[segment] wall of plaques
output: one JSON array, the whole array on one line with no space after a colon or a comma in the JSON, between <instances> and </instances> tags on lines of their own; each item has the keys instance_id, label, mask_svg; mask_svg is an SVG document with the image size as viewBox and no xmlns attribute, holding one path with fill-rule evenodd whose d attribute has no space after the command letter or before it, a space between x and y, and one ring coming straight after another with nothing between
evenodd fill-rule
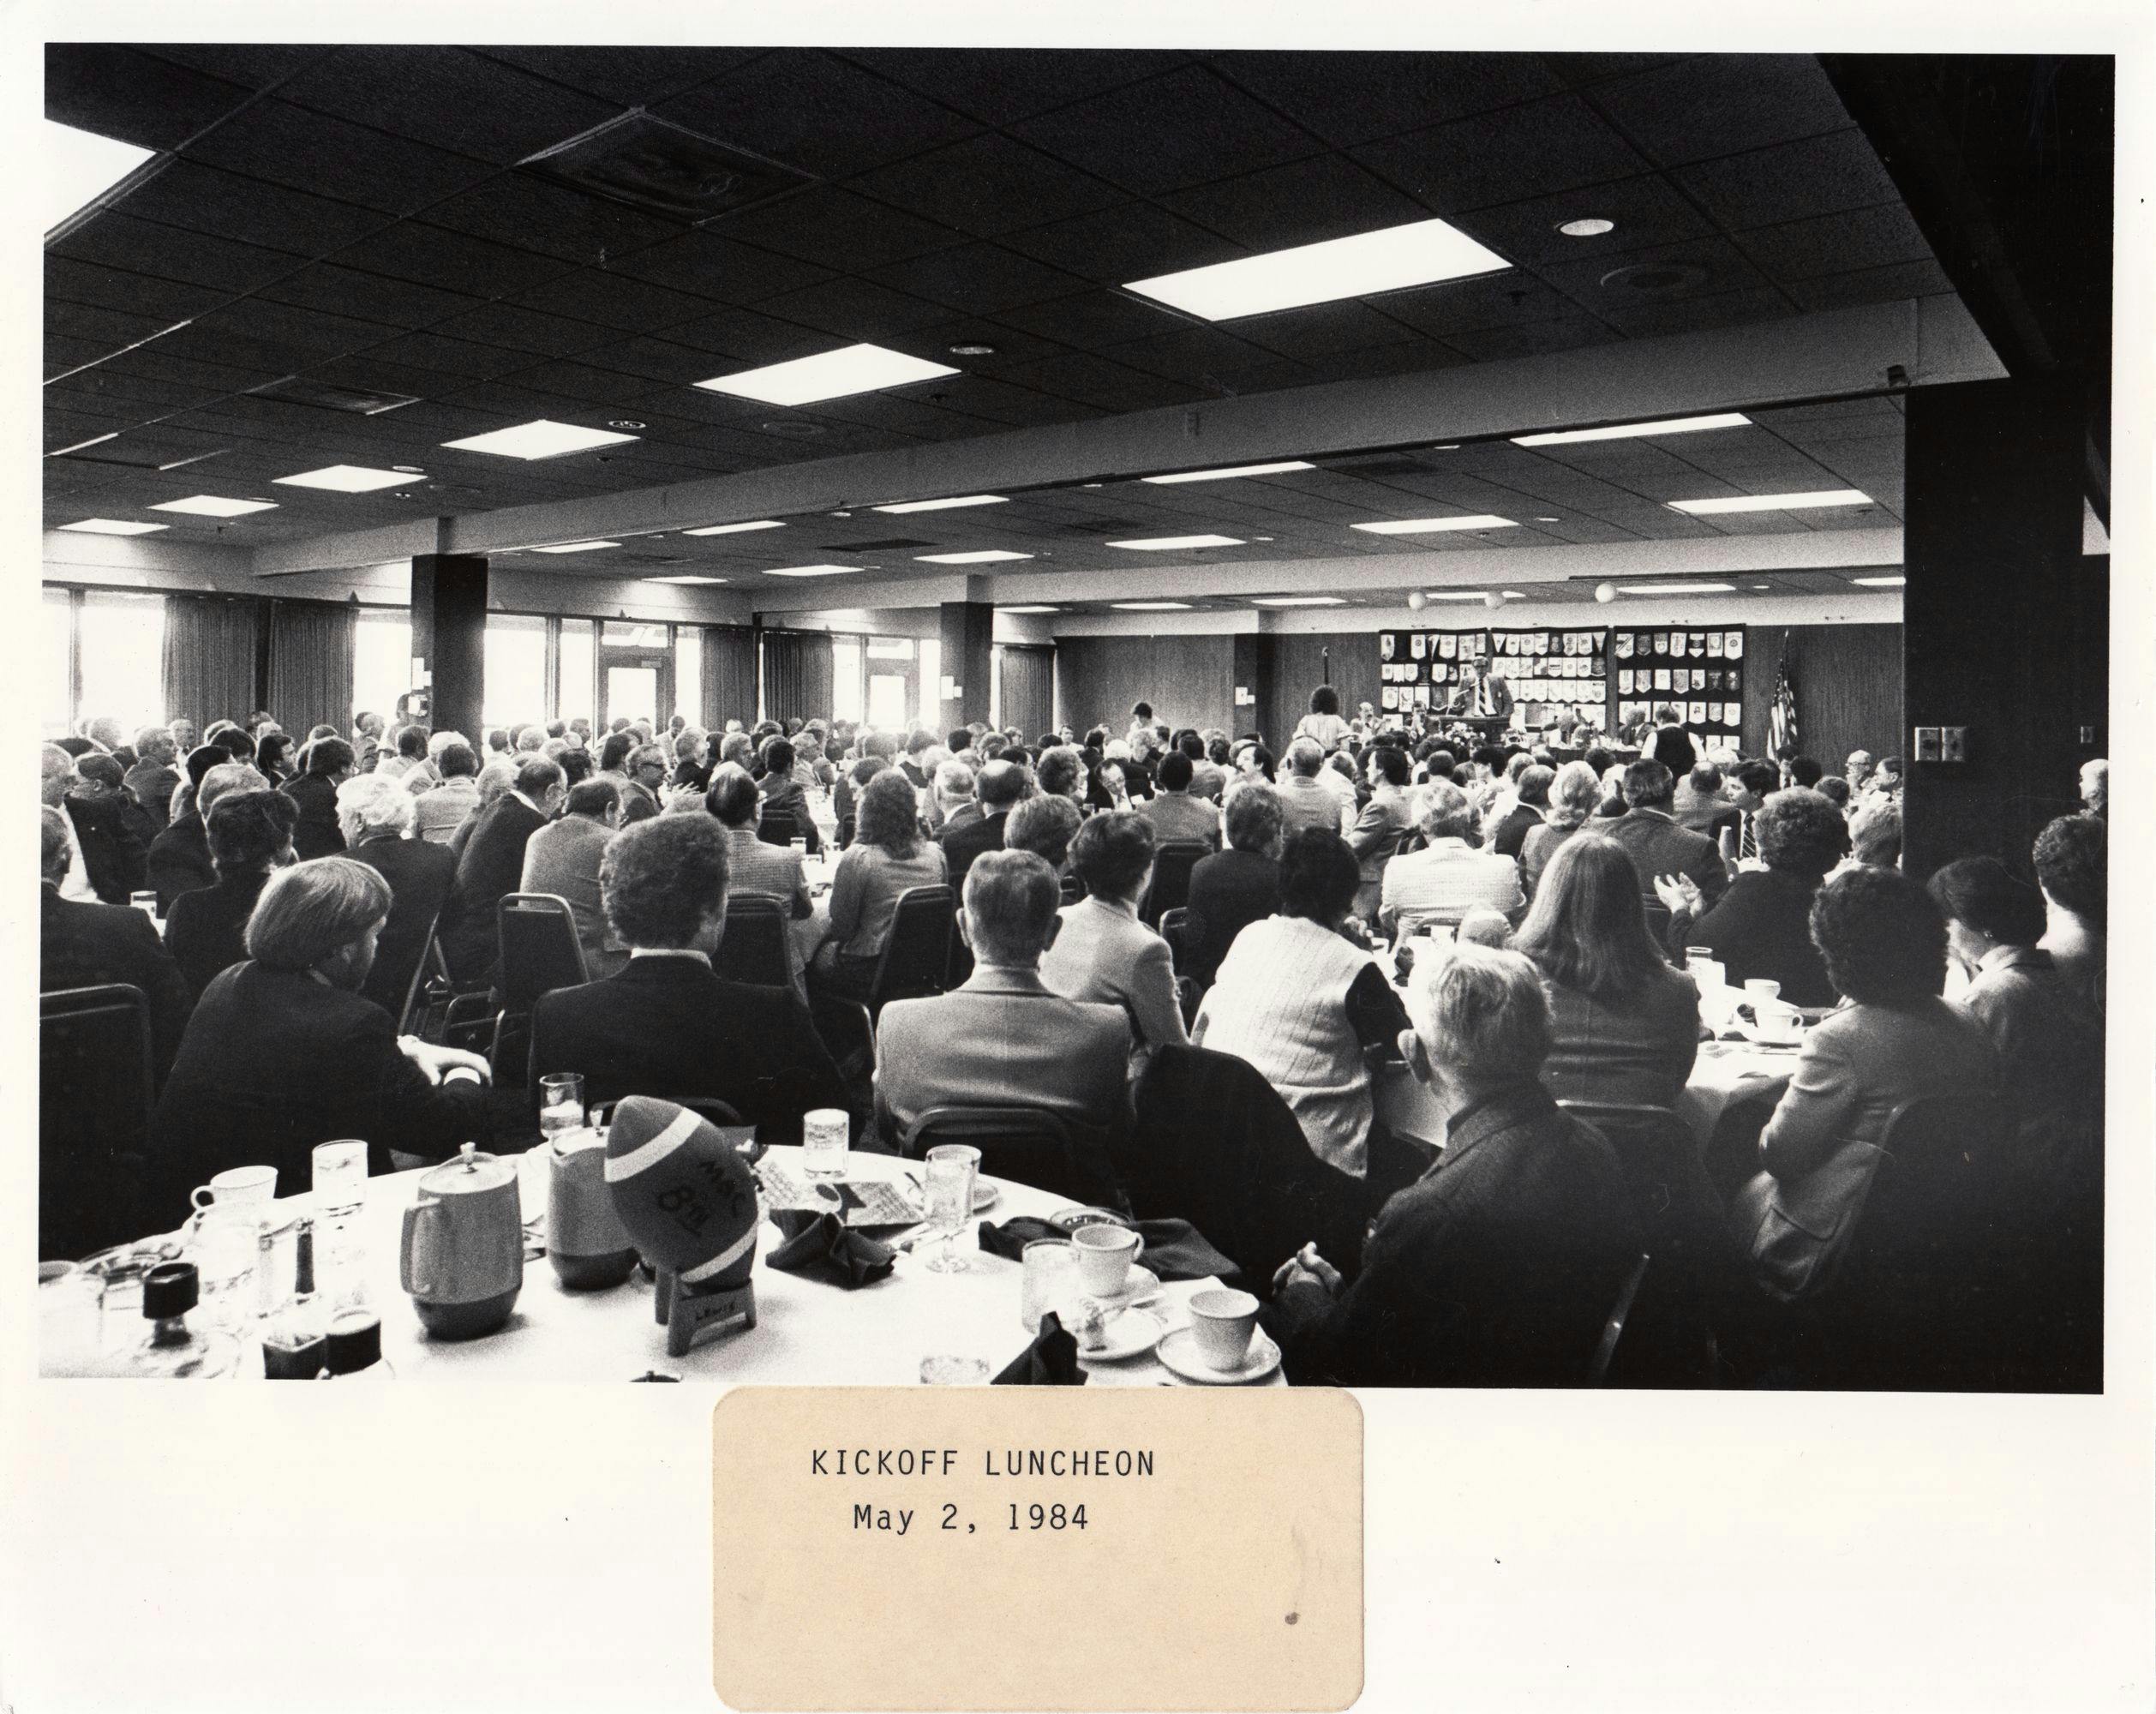
<instances>
[{"instance_id":1,"label":"wall of plaques","mask_svg":"<svg viewBox=\"0 0 2156 1714\"><path fill-rule=\"evenodd\" d=\"M1530 730L1556 723L1566 708L1584 703L1592 713L1606 710L1609 686L1605 666L1607 632L1600 630L1484 630L1472 631L1392 631L1379 632L1380 710L1408 716L1444 710L1460 692L1468 662L1486 658L1512 693L1517 722Z\"/></svg>"},{"instance_id":2,"label":"wall of plaques","mask_svg":"<svg viewBox=\"0 0 2156 1714\"><path fill-rule=\"evenodd\" d=\"M1609 652L1615 721L1620 724L1634 717L1650 718L1655 707L1668 704L1688 728L1701 734L1738 736L1742 728L1746 629L1653 628L1611 632Z\"/></svg>"}]
</instances>

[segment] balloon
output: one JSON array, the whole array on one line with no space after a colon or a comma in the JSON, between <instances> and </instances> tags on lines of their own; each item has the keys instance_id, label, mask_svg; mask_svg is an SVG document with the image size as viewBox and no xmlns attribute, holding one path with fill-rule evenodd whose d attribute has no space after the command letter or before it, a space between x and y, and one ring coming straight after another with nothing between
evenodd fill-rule
<instances>
[{"instance_id":1,"label":"balloon","mask_svg":"<svg viewBox=\"0 0 2156 1714\"><path fill-rule=\"evenodd\" d=\"M1423 610L1428 605L1428 596L1423 592L1418 590L1409 593L1405 602L1410 610L1419 612Z\"/></svg>"},{"instance_id":2,"label":"balloon","mask_svg":"<svg viewBox=\"0 0 2156 1714\"><path fill-rule=\"evenodd\" d=\"M1598 584L1594 591L1595 598L1598 602L1607 604L1616 600L1619 592L1614 584L1608 582Z\"/></svg>"}]
</instances>

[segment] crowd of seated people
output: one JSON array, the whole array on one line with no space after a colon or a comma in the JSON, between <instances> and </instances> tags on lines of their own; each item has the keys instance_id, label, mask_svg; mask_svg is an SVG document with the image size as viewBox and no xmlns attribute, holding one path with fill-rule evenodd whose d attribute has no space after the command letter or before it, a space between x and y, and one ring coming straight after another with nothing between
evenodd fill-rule
<instances>
[{"instance_id":1,"label":"crowd of seated people","mask_svg":"<svg viewBox=\"0 0 2156 1714\"><path fill-rule=\"evenodd\" d=\"M1710 1168L1738 1271L1774 1222L1806 1219L1854 1142L1878 1142L1912 1101L1983 1094L2001 1114L1995 1174L2042 1234L2014 1240L2084 1292L2057 1313L2082 1321L2100 1212L2107 768L2082 770L2080 812L2052 819L2029 853L1968 857L1922 878L1901 873L1901 766L1856 751L1832 776L1812 758L1743 758L1665 721L1638 732L1636 759L1613 753L1584 720L1556 746L1462 728L1416 736L1320 696L1277 761L1260 734L1172 728L1141 704L1128 728L879 732L851 722L537 722L470 737L368 715L293 742L270 716L137 729L99 721L42 752L45 988L128 983L147 997L156 1100L150 1204L179 1217L173 1196L226 1165L300 1163L314 1142L365 1136L383 1170L478 1140L525 1145L484 1084L577 1070L595 1102L633 1091L722 1102L767 1140L794 1140L806 1110L844 1109L865 1146L897 1148L937 1107L1016 1105L1055 1113L1112 1163L1129 1146L1145 1079L1173 1055L1230 1055L1261 1074L1318 1162L1367 1188L1374 1225L1359 1256L1302 1256L1262 1289L1297 1379L1538 1384L1573 1381L1650 1229L1608 1136L1561 1108L1676 1112L1708 1035L1687 956L1710 956L1734 988L1762 978L1814 1016L1782 1094L1734 1143L1717 1133ZM501 1064L412 1034L424 992L499 996L499 907L518 892L564 900L589 980L535 1004L528 1060ZM904 900L947 888L950 955L922 997L882 999L876 985ZM770 898L788 928L785 983L752 987L713 968L731 899ZM1380 1090L1413 1076L1442 1094L1443 1147L1407 1148L1387 1130ZM1146 908L1159 852L1170 843L1198 848L1172 951ZM1758 1262L1759 1302L1802 1300L1780 1262ZM129 904L152 893L163 937Z\"/></svg>"}]
</instances>

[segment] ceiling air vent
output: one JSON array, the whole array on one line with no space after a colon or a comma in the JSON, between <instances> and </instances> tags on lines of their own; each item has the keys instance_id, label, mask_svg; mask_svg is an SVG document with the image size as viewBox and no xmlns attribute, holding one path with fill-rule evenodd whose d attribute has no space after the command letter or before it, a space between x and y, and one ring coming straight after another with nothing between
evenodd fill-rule
<instances>
[{"instance_id":1,"label":"ceiling air vent","mask_svg":"<svg viewBox=\"0 0 2156 1714\"><path fill-rule=\"evenodd\" d=\"M525 170L584 192L692 224L714 218L811 182L808 176L656 117L638 108L518 164Z\"/></svg>"},{"instance_id":2,"label":"ceiling air vent","mask_svg":"<svg viewBox=\"0 0 2156 1714\"><path fill-rule=\"evenodd\" d=\"M1605 290L1654 297L1673 296L1686 291L1708 278L1705 269L1687 263L1640 263L1617 269L1602 277L1598 284Z\"/></svg>"},{"instance_id":3,"label":"ceiling air vent","mask_svg":"<svg viewBox=\"0 0 2156 1714\"><path fill-rule=\"evenodd\" d=\"M383 390L372 390L338 386L300 376L290 376L252 390L252 395L350 414L370 416L382 414L418 401L416 396L404 395Z\"/></svg>"}]
</instances>

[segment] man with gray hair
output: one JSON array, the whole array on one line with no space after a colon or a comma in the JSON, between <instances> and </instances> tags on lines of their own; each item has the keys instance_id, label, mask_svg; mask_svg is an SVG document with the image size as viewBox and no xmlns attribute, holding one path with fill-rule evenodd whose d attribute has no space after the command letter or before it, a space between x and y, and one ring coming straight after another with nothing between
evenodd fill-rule
<instances>
[{"instance_id":1,"label":"man with gray hair","mask_svg":"<svg viewBox=\"0 0 2156 1714\"><path fill-rule=\"evenodd\" d=\"M935 770L931 818L937 833L979 819L982 812L974 795L974 776L973 769L963 762L951 758L942 762Z\"/></svg>"},{"instance_id":2,"label":"man with gray hair","mask_svg":"<svg viewBox=\"0 0 2156 1714\"><path fill-rule=\"evenodd\" d=\"M1401 1047L1416 1077L1442 1088L1452 1108L1446 1144L1435 1166L1385 1205L1363 1249L1361 1271L1352 1286L1310 1244L1279 1270L1267 1316L1297 1384L1436 1387L1571 1387L1584 1383L1604 1326L1643 1257L1626 1183L1614 1151L1600 1134L1560 1110L1539 1079L1553 1040L1547 1004L1536 968L1519 954L1469 944L1416 966Z\"/></svg>"},{"instance_id":3,"label":"man with gray hair","mask_svg":"<svg viewBox=\"0 0 2156 1714\"><path fill-rule=\"evenodd\" d=\"M924 1112L943 1106L1027 1106L1057 1112L1101 1141L1099 1165L1105 1178L1105 1139L1122 1124L1131 1028L1121 1007L1063 999L1043 983L1039 969L1041 955L1057 936L1060 893L1055 872L1043 859L1025 851L990 851L975 859L967 872L958 927L975 961L973 974L960 988L935 998L892 1001L882 1010L877 1031L877 1118L884 1137L896 1142Z\"/></svg>"},{"instance_id":4,"label":"man with gray hair","mask_svg":"<svg viewBox=\"0 0 2156 1714\"><path fill-rule=\"evenodd\" d=\"M73 822L62 806L76 777L73 756L56 745L48 743L41 748L41 800L44 806L58 811L69 860L60 877L60 896L80 902L97 902L97 895L88 880ZM204 865L208 864L205 848Z\"/></svg>"},{"instance_id":5,"label":"man with gray hair","mask_svg":"<svg viewBox=\"0 0 2156 1714\"><path fill-rule=\"evenodd\" d=\"M1344 813L1342 795L1320 781L1327 753L1316 739L1299 735L1289 744L1277 787L1286 837L1309 827L1344 835L1352 820Z\"/></svg>"},{"instance_id":6,"label":"man with gray hair","mask_svg":"<svg viewBox=\"0 0 2156 1714\"><path fill-rule=\"evenodd\" d=\"M141 728L135 734L134 747L137 759L123 777L126 788L161 828L170 822L170 800L181 779L172 764L177 752L172 734L164 727L153 725Z\"/></svg>"},{"instance_id":7,"label":"man with gray hair","mask_svg":"<svg viewBox=\"0 0 2156 1714\"><path fill-rule=\"evenodd\" d=\"M608 929L599 882L603 856L619 824L620 797L618 781L608 776L586 780L567 788L561 815L533 832L525 846L518 890L560 896L570 905L588 973L596 979L614 974L627 962L627 946Z\"/></svg>"},{"instance_id":8,"label":"man with gray hair","mask_svg":"<svg viewBox=\"0 0 2156 1714\"><path fill-rule=\"evenodd\" d=\"M437 931L451 977L461 985L490 978L500 956L495 911L501 898L518 889L528 840L556 813L566 790L561 765L536 752L522 754L508 790L472 817Z\"/></svg>"},{"instance_id":9,"label":"man with gray hair","mask_svg":"<svg viewBox=\"0 0 2156 1714\"><path fill-rule=\"evenodd\" d=\"M1418 824L1426 842L1424 850L1396 856L1386 866L1380 890L1379 920L1388 933L1408 934L1419 922L1458 923L1471 911L1482 908L1508 914L1524 903L1517 865L1513 859L1473 848L1468 842L1476 818L1466 794L1450 782L1437 781L1425 786Z\"/></svg>"}]
</instances>

